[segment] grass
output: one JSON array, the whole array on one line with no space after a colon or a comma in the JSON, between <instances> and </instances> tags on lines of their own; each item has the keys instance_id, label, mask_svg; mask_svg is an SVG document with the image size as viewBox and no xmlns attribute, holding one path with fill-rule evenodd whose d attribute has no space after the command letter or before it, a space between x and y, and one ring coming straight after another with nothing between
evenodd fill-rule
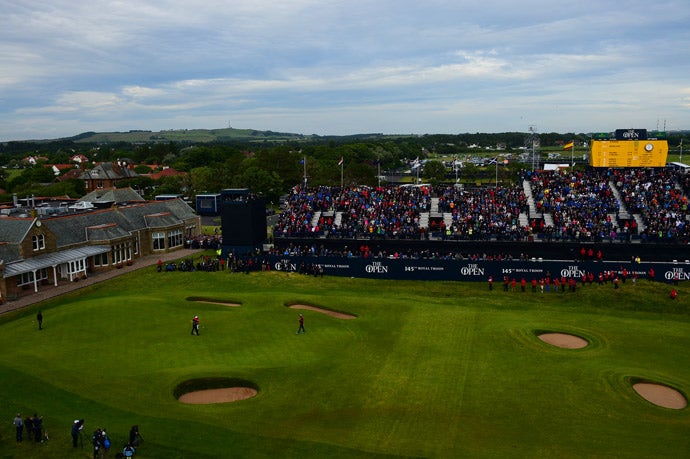
<instances>
[{"instance_id":1,"label":"grass","mask_svg":"<svg viewBox=\"0 0 690 459\"><path fill-rule=\"evenodd\" d=\"M0 317L1 376L0 406L6 421L0 425L0 458L61 458L92 457L91 447L72 449L69 429L73 419L85 417L88 436L97 427L106 427L118 450L132 425L138 424L145 441L137 454L139 458L298 457L303 458L454 457L689 457L690 409L672 410L651 405L631 389L635 377L668 384L690 394L690 313L690 287L681 284L677 301L668 300L669 285L644 281L620 287L590 285L573 293L540 294L488 291L484 283L378 281L343 278L316 278L278 272L243 274L192 272L156 273L153 266L54 300ZM172 393L188 380L223 378L253 382L260 391L257 397L235 403L212 405L184 405ZM15 412L41 414L51 439L44 444L15 443L12 422ZM547 345L535 337L538 330L570 332L588 339L590 347L566 351ZM306 303L358 315L356 320L340 320L315 311L288 309L285 304ZM240 308L188 301L195 297L241 303ZM192 316L201 316L201 337L190 336ZM296 336L298 312L304 314L307 334ZM44 315L44 331L36 331L35 316L39 306Z\"/></svg>"}]
</instances>

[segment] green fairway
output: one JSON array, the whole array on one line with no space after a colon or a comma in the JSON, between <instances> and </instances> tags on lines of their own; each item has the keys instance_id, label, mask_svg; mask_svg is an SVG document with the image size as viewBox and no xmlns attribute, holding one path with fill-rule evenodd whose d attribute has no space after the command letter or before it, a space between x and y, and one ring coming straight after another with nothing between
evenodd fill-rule
<instances>
[{"instance_id":1,"label":"green fairway","mask_svg":"<svg viewBox=\"0 0 690 459\"><path fill-rule=\"evenodd\" d=\"M0 423L0 458L91 458L90 435L99 426L107 429L114 443L110 456L121 450L131 426L138 423L144 440L136 458L211 458L492 457L622 457L627 458L690 457L690 407L678 410L656 406L640 397L631 387L636 378L663 383L690 395L690 286L682 284L676 301L669 300L670 285L645 281L629 282L616 291L611 285L581 287L574 293L489 292L484 283L378 281L332 277L318 278L279 272L242 274L195 272L156 273L152 266L0 318L1 378L0 405L5 422ZM196 405L183 404L172 395L175 388L186 380L215 377L237 378L255 383L258 396L233 403ZM12 419L16 413L42 415L50 440L44 444L16 443ZM536 337L542 331L573 333L590 342L584 349L564 349L548 345ZM86 419L84 449L71 447L70 425L77 417ZM358 318L347 321L315 310L294 310L285 305L301 303L352 314ZM238 303L238 307L190 301L190 297ZM191 336L191 319L197 314L201 321L200 336ZM298 313L304 314L306 333L297 335ZM38 331L35 316L39 309L44 313L43 331Z\"/></svg>"}]
</instances>

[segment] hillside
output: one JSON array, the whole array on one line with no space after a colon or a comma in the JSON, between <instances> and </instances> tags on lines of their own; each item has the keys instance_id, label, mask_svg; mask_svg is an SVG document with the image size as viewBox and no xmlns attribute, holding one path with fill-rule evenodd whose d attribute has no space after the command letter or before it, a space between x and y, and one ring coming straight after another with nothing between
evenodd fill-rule
<instances>
[{"instance_id":1,"label":"hillside","mask_svg":"<svg viewBox=\"0 0 690 459\"><path fill-rule=\"evenodd\" d=\"M156 131L132 130L125 132L88 132L77 135L68 139L78 143L107 143L120 142L131 143L154 142L191 142L196 143L217 142L286 141L305 140L315 136L306 136L301 134L285 133L247 129L223 128L221 129L187 129Z\"/></svg>"}]
</instances>

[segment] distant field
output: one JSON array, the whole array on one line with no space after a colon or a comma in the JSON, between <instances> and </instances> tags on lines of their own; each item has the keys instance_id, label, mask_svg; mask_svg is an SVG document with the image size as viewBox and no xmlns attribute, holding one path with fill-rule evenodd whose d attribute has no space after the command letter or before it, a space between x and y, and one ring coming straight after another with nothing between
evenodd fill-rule
<instances>
[{"instance_id":1,"label":"distant field","mask_svg":"<svg viewBox=\"0 0 690 459\"><path fill-rule=\"evenodd\" d=\"M156 273L153 266L42 304L45 330L38 332L35 316L39 306L0 316L1 376L0 406L5 420L0 426L0 458L58 458L93 457L89 444L73 451L69 429L73 419L85 417L88 436L97 427L106 427L119 450L132 424L139 424L144 441L137 458L333 458L424 457L457 458L555 457L677 458L690 456L690 409L664 409L642 399L630 386L636 378L664 383L690 394L690 286L681 285L675 303L668 298L669 285L644 281L622 284L620 289L594 285L572 293L490 292L483 283L381 281L329 277L317 278L279 272L243 274L193 272ZM176 387L187 380L220 377L251 381L258 389L258 396L230 404L183 405L172 395ZM16 412L41 414L51 439L45 444L16 444L11 420ZM568 332L590 342L584 349L567 350L546 344L535 336L542 331ZM348 321L311 309L295 310L285 306L299 303L357 315ZM190 336L192 316L201 318L200 336ZM296 335L298 313L305 315L306 334Z\"/></svg>"}]
</instances>

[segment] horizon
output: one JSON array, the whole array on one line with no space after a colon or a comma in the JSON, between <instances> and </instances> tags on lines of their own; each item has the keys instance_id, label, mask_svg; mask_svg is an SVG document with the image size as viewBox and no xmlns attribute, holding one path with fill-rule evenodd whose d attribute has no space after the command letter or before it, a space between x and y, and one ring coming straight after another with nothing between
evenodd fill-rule
<instances>
[{"instance_id":1,"label":"horizon","mask_svg":"<svg viewBox=\"0 0 690 459\"><path fill-rule=\"evenodd\" d=\"M100 2L85 3L57 0L44 5L3 2L5 25L0 31L0 142L66 138L85 132L163 131L205 128L209 126L251 126L256 130L325 136L342 136L369 133L400 135L519 132L554 133L607 132L627 127L666 131L690 130L690 57L685 50L690 47L690 3L668 0L653 7L637 0L609 4L588 0L570 5L537 0L518 4L502 0L479 4L439 0L427 5L389 0L322 3L306 0L280 5L263 0L239 0L231 6L212 0L201 6L188 0Z\"/></svg>"}]
</instances>

